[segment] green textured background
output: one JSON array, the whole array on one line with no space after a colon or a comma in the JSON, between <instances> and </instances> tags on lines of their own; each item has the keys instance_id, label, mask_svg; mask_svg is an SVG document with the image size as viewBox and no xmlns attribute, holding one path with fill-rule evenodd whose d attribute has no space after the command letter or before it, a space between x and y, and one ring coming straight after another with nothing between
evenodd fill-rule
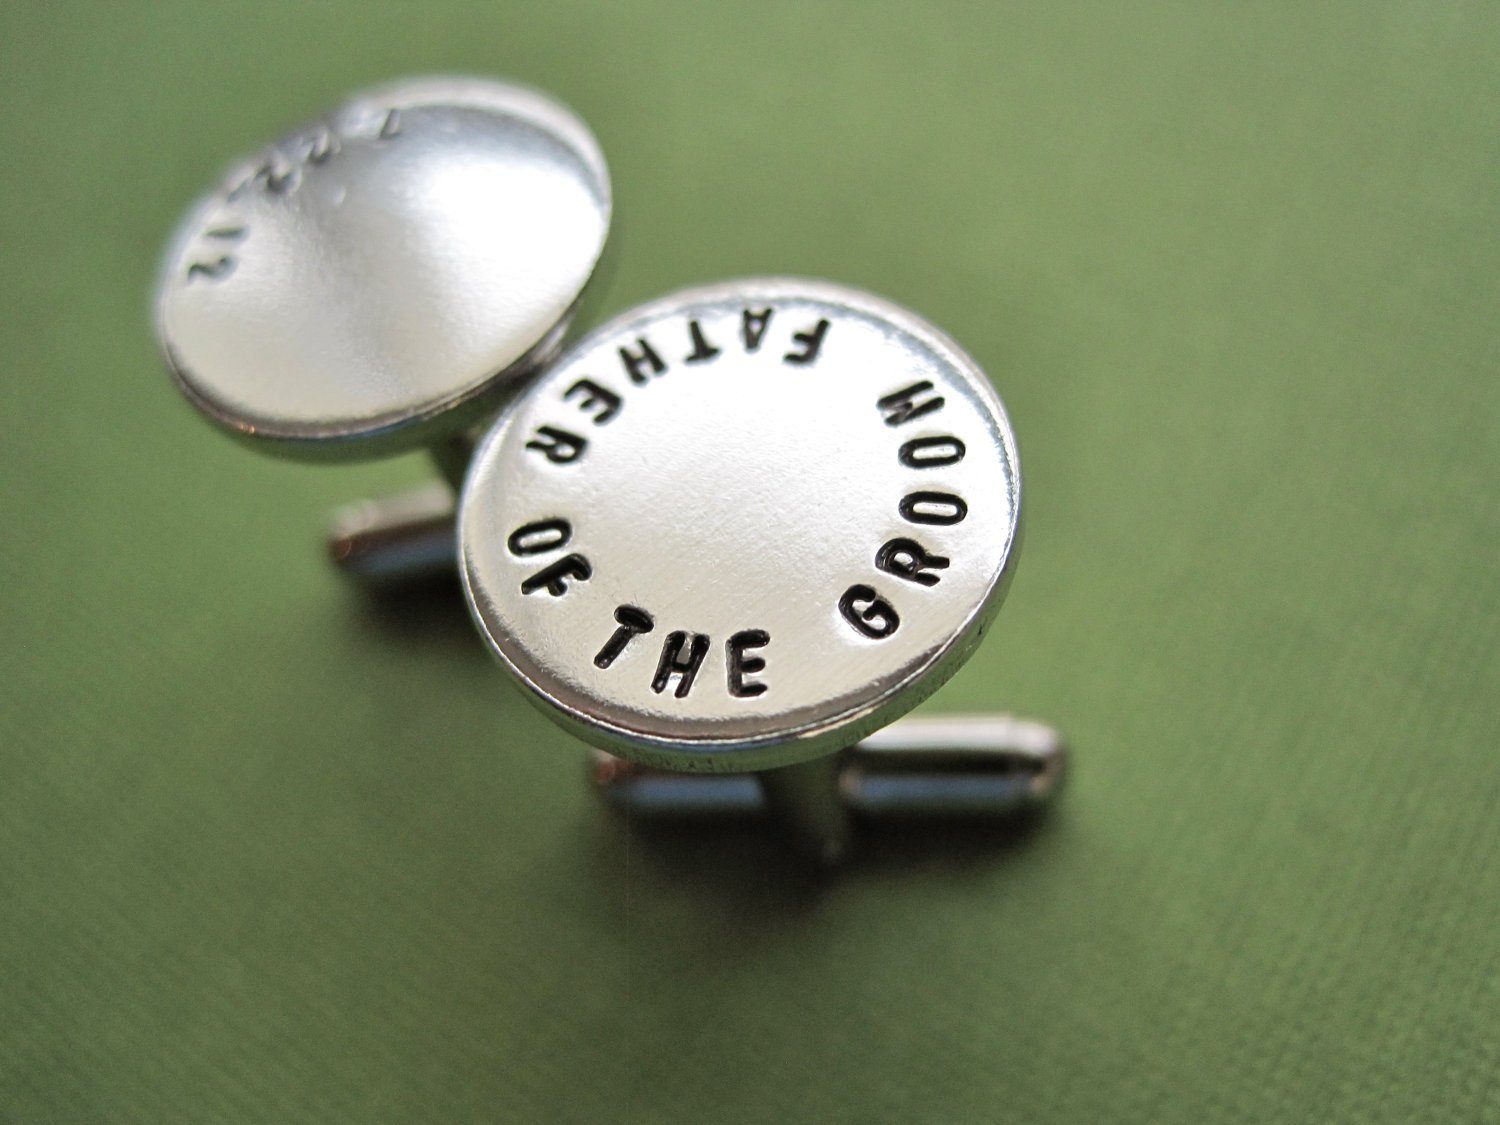
<instances>
[{"instance_id":1,"label":"green textured background","mask_svg":"<svg viewBox=\"0 0 1500 1125\"><path fill-rule=\"evenodd\" d=\"M914 6L910 5L198 4L7 4L0 15L0 211L5 423L0 454L0 1117L8 1121L1500 1121L1500 499L1500 10L1491 5ZM156 253L181 209L227 159L370 81L436 69L516 76L558 93L594 125L617 187L619 256L605 311L687 284L755 271L828 276L887 294L947 328L992 374L1016 421L1027 479L1028 540L1012 598L984 649L934 701L949 710L1005 706L1058 720L1077 747L1075 782L1052 818L1020 835L877 835L836 879L814 880L760 832L651 836L604 815L581 786L578 750L511 691L451 597L372 607L328 572L317 539L329 504L422 476L419 460L328 470L273 463L226 442L176 400L155 358L146 308Z\"/></svg>"}]
</instances>

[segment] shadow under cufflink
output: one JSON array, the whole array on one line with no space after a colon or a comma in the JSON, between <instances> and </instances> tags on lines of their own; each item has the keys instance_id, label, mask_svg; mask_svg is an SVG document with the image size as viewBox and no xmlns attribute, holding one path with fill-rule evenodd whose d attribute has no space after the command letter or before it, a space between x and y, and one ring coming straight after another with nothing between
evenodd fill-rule
<instances>
[{"instance_id":1,"label":"shadow under cufflink","mask_svg":"<svg viewBox=\"0 0 1500 1125\"><path fill-rule=\"evenodd\" d=\"M868 822L858 825L858 848L836 869L801 851L788 849L784 838L766 833L762 822L754 817L723 823L645 820L618 813L619 828L641 849L637 857L674 876L720 880L739 889L753 887L760 877L775 885L815 890L864 871L887 874L914 873L936 866L952 871L972 867L993 873L996 861L1021 852L1042 834L1052 831L1058 814L1029 808L998 819L977 816L895 822Z\"/></svg>"},{"instance_id":2,"label":"shadow under cufflink","mask_svg":"<svg viewBox=\"0 0 1500 1125\"><path fill-rule=\"evenodd\" d=\"M455 571L434 571L398 584L353 587L348 596L352 627L358 631L376 634L379 638L402 644L429 642L450 645L471 655L476 663L488 665L489 661L484 649L475 642L473 626L461 594L461 584Z\"/></svg>"}]
</instances>

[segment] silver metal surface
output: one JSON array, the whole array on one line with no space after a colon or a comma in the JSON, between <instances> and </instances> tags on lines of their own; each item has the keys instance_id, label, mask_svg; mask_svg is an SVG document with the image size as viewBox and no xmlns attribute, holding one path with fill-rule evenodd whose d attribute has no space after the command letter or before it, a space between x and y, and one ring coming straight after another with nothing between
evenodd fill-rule
<instances>
[{"instance_id":1,"label":"silver metal surface","mask_svg":"<svg viewBox=\"0 0 1500 1125\"><path fill-rule=\"evenodd\" d=\"M356 580L388 585L422 581L442 575L456 575L456 532L453 489L437 484L408 493L354 502L337 509L331 518L327 541L330 557L336 566Z\"/></svg>"},{"instance_id":2,"label":"silver metal surface","mask_svg":"<svg viewBox=\"0 0 1500 1125\"><path fill-rule=\"evenodd\" d=\"M1018 527L1020 484L1014 439L999 399L975 363L932 326L882 299L829 283L773 277L688 290L628 313L593 333L505 408L477 452L458 510L461 571L476 620L491 648L537 700L580 737L614 753L673 770L744 771L791 765L842 749L916 705L966 659L1001 602Z\"/></svg>"},{"instance_id":3,"label":"silver metal surface","mask_svg":"<svg viewBox=\"0 0 1500 1125\"><path fill-rule=\"evenodd\" d=\"M1066 775L1067 752L1058 731L1042 723L999 714L902 718L829 759L837 764L835 790L840 804L855 819L878 821L962 817L997 818L1042 806L1058 792ZM597 789L611 805L651 820L720 820L767 815L769 808L762 782L766 774L707 774L662 770L593 750L590 755L590 775Z\"/></svg>"},{"instance_id":4,"label":"silver metal surface","mask_svg":"<svg viewBox=\"0 0 1500 1125\"><path fill-rule=\"evenodd\" d=\"M967 816L990 817L1040 806L1057 794L1066 776L1068 756L1063 738L1056 728L1038 721L1002 714L907 717L871 734L846 754L838 779L842 800L857 815L876 819Z\"/></svg>"},{"instance_id":5,"label":"silver metal surface","mask_svg":"<svg viewBox=\"0 0 1500 1125\"><path fill-rule=\"evenodd\" d=\"M157 326L163 355L183 391L211 419L275 452L304 457L363 457L423 444L456 431L493 406L508 384L554 352L604 247L612 205L606 167L596 141L577 117L538 92L489 80L424 77L368 91L232 169L219 189L192 208L165 255L158 291Z\"/></svg>"},{"instance_id":6,"label":"silver metal surface","mask_svg":"<svg viewBox=\"0 0 1500 1125\"><path fill-rule=\"evenodd\" d=\"M380 499L354 502L334 511L327 542L332 562L346 573L370 585L384 585L455 575L456 543L453 490L445 483L434 484Z\"/></svg>"}]
</instances>

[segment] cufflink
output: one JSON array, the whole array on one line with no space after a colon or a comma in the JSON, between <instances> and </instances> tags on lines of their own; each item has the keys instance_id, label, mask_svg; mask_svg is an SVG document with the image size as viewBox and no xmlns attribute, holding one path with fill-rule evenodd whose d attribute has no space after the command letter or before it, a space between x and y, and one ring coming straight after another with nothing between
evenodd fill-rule
<instances>
[{"instance_id":1,"label":"cufflink","mask_svg":"<svg viewBox=\"0 0 1500 1125\"><path fill-rule=\"evenodd\" d=\"M974 361L937 329L887 301L828 282L769 277L689 289L621 315L572 348L505 405L477 449L459 505L459 565L469 610L489 648L543 712L596 749L592 775L610 801L646 815L777 813L807 852L827 863L846 855L859 817L1001 814L1043 802L1059 788L1066 759L1060 735L1043 724L1001 716L896 721L952 675L988 632L1013 573L1020 521L1021 480L1014 436L1000 399Z\"/></svg>"},{"instance_id":2,"label":"cufflink","mask_svg":"<svg viewBox=\"0 0 1500 1125\"><path fill-rule=\"evenodd\" d=\"M611 212L610 183L601 150L586 126L566 108L535 91L494 81L465 78L415 78L368 90L232 168L218 188L193 206L168 245L156 294L156 326L162 355L179 390L208 419L262 451L305 460L358 460L425 447L454 492L461 484L472 447L467 430L492 412L516 382L555 355L604 250ZM349 510L338 519L330 546L337 563L368 579L425 566L453 567L452 493L441 489Z\"/></svg>"}]
</instances>

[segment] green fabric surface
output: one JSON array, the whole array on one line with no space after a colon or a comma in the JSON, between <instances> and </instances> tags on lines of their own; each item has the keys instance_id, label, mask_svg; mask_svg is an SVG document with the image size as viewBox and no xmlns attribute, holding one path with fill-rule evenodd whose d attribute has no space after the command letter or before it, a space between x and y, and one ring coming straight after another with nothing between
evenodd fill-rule
<instances>
[{"instance_id":1,"label":"green fabric surface","mask_svg":"<svg viewBox=\"0 0 1500 1125\"><path fill-rule=\"evenodd\" d=\"M659 4L42 4L0 9L0 161L6 423L0 461L0 1118L7 1121L1034 1122L1463 1122L1500 1119L1500 581L1500 9L1493 5ZM1052 815L1025 832L876 832L835 877L813 877L762 831L650 833L607 814L584 788L578 746L524 702L487 656L451 592L374 605L340 583L318 545L329 505L424 478L419 458L335 469L276 463L226 441L177 400L155 357L147 303L157 252L182 209L227 160L367 83L432 70L508 75L557 93L596 129L615 177L618 248L606 313L686 284L766 271L828 277L883 293L933 319L986 366L1010 409L1022 448L1028 531L1016 585L987 643L927 710L1012 709L1059 722L1076 750L1073 783Z\"/></svg>"}]
</instances>

